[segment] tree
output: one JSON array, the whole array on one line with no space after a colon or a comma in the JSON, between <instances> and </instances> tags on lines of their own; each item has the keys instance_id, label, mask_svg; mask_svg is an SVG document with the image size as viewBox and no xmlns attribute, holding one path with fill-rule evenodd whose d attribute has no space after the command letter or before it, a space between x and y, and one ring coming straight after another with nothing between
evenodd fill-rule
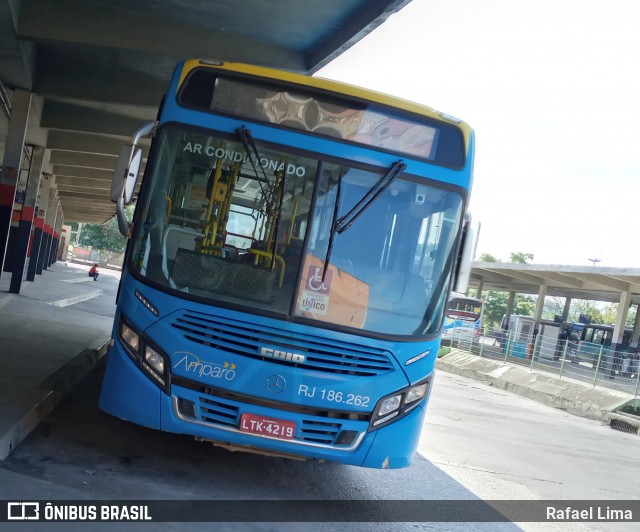
<instances>
[{"instance_id":1,"label":"tree","mask_svg":"<svg viewBox=\"0 0 640 532\"><path fill-rule=\"evenodd\" d=\"M513 263L527 264L527 260L533 260L534 254L530 253L516 252L511 252L510 255L510 262Z\"/></svg>"},{"instance_id":2,"label":"tree","mask_svg":"<svg viewBox=\"0 0 640 532\"><path fill-rule=\"evenodd\" d=\"M120 233L118 229L117 220L114 217L103 225L95 224L89 224L83 225L80 235L79 245L94 248L92 249L103 250L113 252L124 252L126 245L126 239Z\"/></svg>"},{"instance_id":3,"label":"tree","mask_svg":"<svg viewBox=\"0 0 640 532\"><path fill-rule=\"evenodd\" d=\"M489 291L483 294L483 320L486 326L492 328L499 327L503 317L506 313L509 294L507 292ZM524 294L516 294L514 301L512 314L528 316L533 316L535 309L535 303L532 297Z\"/></svg>"},{"instance_id":4,"label":"tree","mask_svg":"<svg viewBox=\"0 0 640 532\"><path fill-rule=\"evenodd\" d=\"M488 253L484 253L480 255L479 260L481 262L501 262L500 260L496 258L492 255Z\"/></svg>"},{"instance_id":5,"label":"tree","mask_svg":"<svg viewBox=\"0 0 640 532\"><path fill-rule=\"evenodd\" d=\"M119 231L116 217L113 217L103 224L83 224L80 233L79 246L90 247L93 249L117 253L124 253L126 246L126 240ZM135 202L125 208L125 217L131 222L135 208ZM72 234L78 229L78 224L75 222L71 222Z\"/></svg>"}]
</instances>

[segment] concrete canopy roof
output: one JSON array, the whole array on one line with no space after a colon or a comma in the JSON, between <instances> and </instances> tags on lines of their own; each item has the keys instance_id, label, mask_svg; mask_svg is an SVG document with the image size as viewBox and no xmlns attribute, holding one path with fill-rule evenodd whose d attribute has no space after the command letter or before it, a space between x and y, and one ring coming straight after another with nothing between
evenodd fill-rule
<instances>
[{"instance_id":1,"label":"concrete canopy roof","mask_svg":"<svg viewBox=\"0 0 640 532\"><path fill-rule=\"evenodd\" d=\"M636 304L640 303L640 268L615 268L588 266L550 265L474 262L471 271L470 286L476 288L483 282L483 291L490 290L537 294L542 283L547 283L547 295L577 299L585 299L612 302L619 302L621 293L628 291L632 294L632 303Z\"/></svg>"},{"instance_id":2,"label":"concrete canopy roof","mask_svg":"<svg viewBox=\"0 0 640 532\"><path fill-rule=\"evenodd\" d=\"M23 89L34 94L26 143L47 147L45 171L55 176L65 220L101 223L113 216L115 209L108 199L108 191L117 155L121 146L142 121L154 119L174 66L181 59L197 57L241 62L307 73L315 72L378 26L411 0L282 0L275 2L260 0L153 0L0 0L0 81L7 90ZM5 128L0 127L0 156L4 150Z\"/></svg>"}]
</instances>

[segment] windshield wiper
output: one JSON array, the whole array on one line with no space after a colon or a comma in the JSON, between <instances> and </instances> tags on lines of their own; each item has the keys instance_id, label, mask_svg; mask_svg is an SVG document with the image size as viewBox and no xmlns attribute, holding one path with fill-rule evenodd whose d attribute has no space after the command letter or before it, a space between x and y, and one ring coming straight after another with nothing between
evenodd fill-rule
<instances>
[{"instance_id":1,"label":"windshield wiper","mask_svg":"<svg viewBox=\"0 0 640 532\"><path fill-rule=\"evenodd\" d=\"M332 226L332 230L330 231L328 243L323 266L322 281L323 284L325 281L326 274L330 260L335 236L336 232L335 229L338 219L338 213L341 196L341 184L343 175L339 175L338 178L336 192L336 196L334 204Z\"/></svg>"},{"instance_id":2,"label":"windshield wiper","mask_svg":"<svg viewBox=\"0 0 640 532\"><path fill-rule=\"evenodd\" d=\"M324 282L331 256L336 232L338 235L350 228L357 219L377 198L393 181L397 177L403 173L406 168L406 166L401 159L391 166L384 176L382 176L350 211L342 217L338 218L338 212L340 204L342 175L338 177L332 224L329 236L328 244L323 267L322 282Z\"/></svg>"},{"instance_id":3,"label":"windshield wiper","mask_svg":"<svg viewBox=\"0 0 640 532\"><path fill-rule=\"evenodd\" d=\"M402 160L397 160L389 169L385 175L381 177L379 181L374 185L348 213L336 220L332 228L332 232L342 233L351 227L353 223L358 219L377 198L393 181L397 177L403 173L407 166Z\"/></svg>"}]
</instances>

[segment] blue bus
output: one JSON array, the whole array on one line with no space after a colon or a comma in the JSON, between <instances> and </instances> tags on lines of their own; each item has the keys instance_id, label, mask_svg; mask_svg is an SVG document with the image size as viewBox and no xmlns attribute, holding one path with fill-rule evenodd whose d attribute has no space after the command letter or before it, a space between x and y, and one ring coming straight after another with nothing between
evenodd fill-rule
<instances>
[{"instance_id":1,"label":"blue bus","mask_svg":"<svg viewBox=\"0 0 640 532\"><path fill-rule=\"evenodd\" d=\"M462 293L452 292L449 297L443 329L443 341L462 340L478 340L481 334L482 312L482 300L477 298L469 297Z\"/></svg>"},{"instance_id":2,"label":"blue bus","mask_svg":"<svg viewBox=\"0 0 640 532\"><path fill-rule=\"evenodd\" d=\"M129 238L117 303L116 316L99 405L107 413L150 428L187 435L231 449L281 456L326 460L374 468L408 467L417 446L432 384L448 293L456 279L464 284L471 249L466 212L472 177L473 132L465 123L423 106L329 80L245 65L192 59L177 66L155 122L144 123L121 152L111 190L121 232ZM140 138L153 137L131 223L123 208L134 200L143 159Z\"/></svg>"}]
</instances>

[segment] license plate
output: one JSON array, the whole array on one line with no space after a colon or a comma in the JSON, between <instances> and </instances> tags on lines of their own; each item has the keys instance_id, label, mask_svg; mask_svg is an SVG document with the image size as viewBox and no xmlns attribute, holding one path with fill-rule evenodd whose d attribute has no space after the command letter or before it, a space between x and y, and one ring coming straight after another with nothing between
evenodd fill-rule
<instances>
[{"instance_id":1,"label":"license plate","mask_svg":"<svg viewBox=\"0 0 640 532\"><path fill-rule=\"evenodd\" d=\"M296 422L247 413L241 415L240 426L240 431L267 436L280 439L290 440L294 438Z\"/></svg>"}]
</instances>

